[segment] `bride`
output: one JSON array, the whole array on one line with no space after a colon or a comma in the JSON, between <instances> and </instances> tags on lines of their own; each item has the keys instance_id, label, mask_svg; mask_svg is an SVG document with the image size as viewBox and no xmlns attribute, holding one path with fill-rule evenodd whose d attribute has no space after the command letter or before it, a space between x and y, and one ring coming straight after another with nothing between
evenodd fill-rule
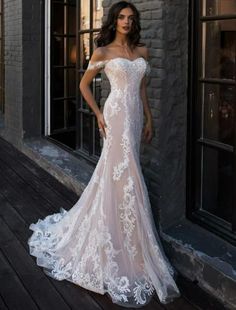
<instances>
[{"instance_id":1,"label":"bride","mask_svg":"<svg viewBox=\"0 0 236 310\"><path fill-rule=\"evenodd\" d=\"M146 89L146 76L150 70L148 59L148 49L140 42L140 28L139 13L134 5L125 1L121 1L112 5L108 13L108 17L96 39L97 46L91 58L87 69L80 83L80 91L96 116L100 132L104 142L100 158L89 182L76 204L68 212L61 207L60 212L48 216L29 227L33 232L28 241L30 254L37 258L37 264L43 267L44 272L53 279L70 281L75 284L100 294L107 294L113 302L126 307L140 307L148 303L156 291L160 301L165 304L180 296L180 292L174 280L176 276L175 271L165 254L153 220L148 193L142 172L139 157L140 145L142 133L147 143L151 142L153 129L151 112L148 103ZM90 89L90 84L100 69L104 71L110 82L111 90L104 105L103 112L99 109ZM144 113L145 115L145 125L143 129Z\"/></svg>"}]
</instances>

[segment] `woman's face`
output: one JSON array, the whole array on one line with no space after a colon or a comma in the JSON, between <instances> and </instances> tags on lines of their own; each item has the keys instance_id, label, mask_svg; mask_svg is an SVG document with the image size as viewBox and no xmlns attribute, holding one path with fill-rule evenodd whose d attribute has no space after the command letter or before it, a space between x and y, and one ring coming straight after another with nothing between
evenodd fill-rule
<instances>
[{"instance_id":1,"label":"woman's face","mask_svg":"<svg viewBox=\"0 0 236 310\"><path fill-rule=\"evenodd\" d=\"M131 26L134 18L134 13L131 8L125 8L121 10L118 15L116 27L116 31L117 31L123 34L129 34L127 33L131 30Z\"/></svg>"}]
</instances>

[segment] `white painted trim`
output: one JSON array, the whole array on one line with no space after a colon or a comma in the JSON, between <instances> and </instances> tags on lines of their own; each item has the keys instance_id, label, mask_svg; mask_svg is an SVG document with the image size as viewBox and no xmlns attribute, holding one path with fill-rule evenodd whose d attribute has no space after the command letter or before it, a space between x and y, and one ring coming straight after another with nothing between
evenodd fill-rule
<instances>
[{"instance_id":1,"label":"white painted trim","mask_svg":"<svg viewBox=\"0 0 236 310\"><path fill-rule=\"evenodd\" d=\"M50 44L51 40L50 36L51 30L51 19L50 21L51 13L51 0L45 0L45 52L45 58L45 79L44 77L45 89L44 99L45 105L45 113L44 117L45 121L45 125L44 132L45 136L47 136L51 134L51 125L50 121L51 117L50 113L51 109L50 94L50 79L51 75L50 70L50 54L51 48Z\"/></svg>"}]
</instances>

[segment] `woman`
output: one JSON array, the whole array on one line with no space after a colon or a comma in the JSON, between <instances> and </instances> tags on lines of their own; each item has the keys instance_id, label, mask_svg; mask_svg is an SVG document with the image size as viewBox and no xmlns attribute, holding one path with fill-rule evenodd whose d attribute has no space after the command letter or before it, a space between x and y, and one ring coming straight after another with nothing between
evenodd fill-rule
<instances>
[{"instance_id":1,"label":"woman","mask_svg":"<svg viewBox=\"0 0 236 310\"><path fill-rule=\"evenodd\" d=\"M149 73L148 54L147 48L139 42L140 38L139 13L133 4L122 1L115 4L110 8L107 20L103 26L96 40L97 46L91 58L87 69L80 83L80 89L85 99L96 115L99 128L104 141L101 155L90 181L76 204L68 211L61 208L61 212L47 217L29 226L34 232L28 242L31 255L37 256L37 264L43 267L46 274L58 280L65 279L83 287L101 294L107 293L114 303L127 307L139 307L148 303L156 291L161 303L167 303L181 295L174 281L175 274L174 270L166 257L154 224L147 190L141 169L139 158L139 150L143 125L143 114L145 113L146 121L143 133L147 142L151 142L152 134L152 118L147 99L145 75ZM111 91L104 105L102 113L98 107L90 90L89 85L97 73L103 68L111 84Z\"/></svg>"}]
</instances>

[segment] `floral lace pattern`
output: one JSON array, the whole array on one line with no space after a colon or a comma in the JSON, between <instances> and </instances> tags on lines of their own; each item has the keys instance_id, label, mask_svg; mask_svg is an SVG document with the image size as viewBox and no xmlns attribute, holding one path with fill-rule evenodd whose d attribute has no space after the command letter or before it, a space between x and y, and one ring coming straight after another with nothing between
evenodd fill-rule
<instances>
[{"instance_id":1,"label":"floral lace pattern","mask_svg":"<svg viewBox=\"0 0 236 310\"><path fill-rule=\"evenodd\" d=\"M165 254L154 224L147 188L143 177L139 160L139 147L141 139L143 112L143 106L140 96L140 87L142 78L150 72L149 64L144 58L140 57L134 60L118 57L110 60L93 63L89 63L88 70L99 70L103 69L108 78L111 85L111 91L105 103L103 111L107 126L101 155L90 180L76 204L68 211L61 208L59 212L40 219L29 227L33 232L28 241L30 254L36 257L37 264L42 267L45 273L49 276L60 281L66 280L98 293L103 294L109 294L113 302L125 307L139 307L149 303L155 291L162 303L167 303L181 295L174 280L174 270Z\"/></svg>"},{"instance_id":2,"label":"floral lace pattern","mask_svg":"<svg viewBox=\"0 0 236 310\"><path fill-rule=\"evenodd\" d=\"M132 259L134 259L134 257L137 253L137 251L136 246L131 244L132 233L135 227L135 223L136 221L134 205L135 201L134 188L134 181L133 181L131 176L129 176L128 180L128 184L124 186L124 199L122 203L119 207L122 211L120 214L121 223L123 224L123 231L125 236L124 241L124 246L128 252Z\"/></svg>"}]
</instances>

